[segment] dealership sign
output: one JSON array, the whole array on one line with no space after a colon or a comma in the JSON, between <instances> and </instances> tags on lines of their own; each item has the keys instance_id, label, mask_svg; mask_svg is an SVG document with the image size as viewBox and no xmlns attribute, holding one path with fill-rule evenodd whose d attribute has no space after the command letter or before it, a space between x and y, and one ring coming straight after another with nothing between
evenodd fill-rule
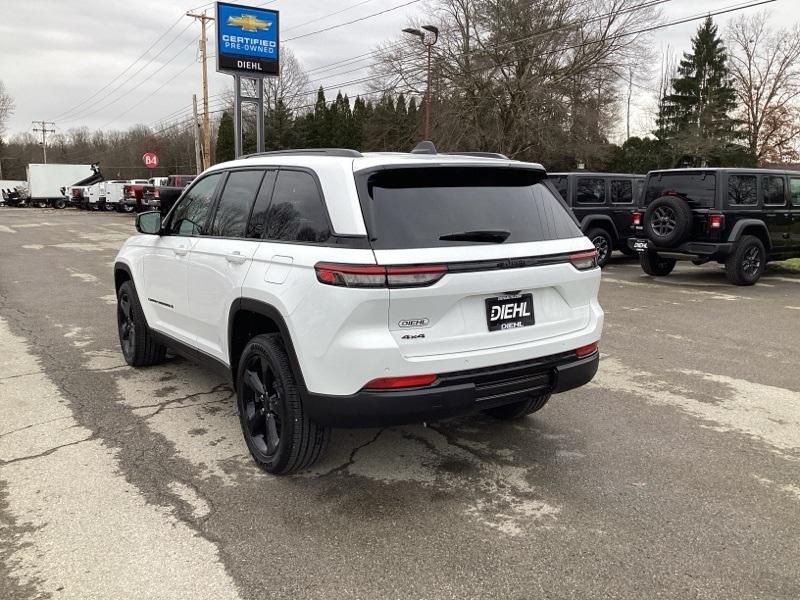
<instances>
[{"instance_id":1,"label":"dealership sign","mask_svg":"<svg viewBox=\"0 0 800 600\"><path fill-rule=\"evenodd\" d=\"M145 166L150 169L158 168L159 161L157 155L153 152L146 152L142 158Z\"/></svg>"},{"instance_id":2,"label":"dealership sign","mask_svg":"<svg viewBox=\"0 0 800 600\"><path fill-rule=\"evenodd\" d=\"M279 74L279 15L277 11L258 8L252 8L240 5L217 2L216 6L217 60L217 71L248 77L275 76Z\"/></svg>"}]
</instances>

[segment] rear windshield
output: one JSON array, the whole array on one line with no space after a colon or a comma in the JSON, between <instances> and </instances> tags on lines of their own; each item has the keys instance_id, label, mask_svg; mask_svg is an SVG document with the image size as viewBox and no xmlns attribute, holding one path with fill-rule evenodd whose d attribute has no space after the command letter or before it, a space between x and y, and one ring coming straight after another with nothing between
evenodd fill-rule
<instances>
[{"instance_id":1,"label":"rear windshield","mask_svg":"<svg viewBox=\"0 0 800 600\"><path fill-rule=\"evenodd\" d=\"M473 168L430 167L383 170L370 174L361 187L362 203L373 247L377 249L420 248L526 242L581 237L581 232L565 205L542 183L543 173L531 170L483 167Z\"/></svg>"},{"instance_id":2,"label":"rear windshield","mask_svg":"<svg viewBox=\"0 0 800 600\"><path fill-rule=\"evenodd\" d=\"M646 205L658 198L665 195L675 195L685 198L695 207L708 208L713 208L715 204L716 177L714 173L696 173L653 173L648 179L644 201Z\"/></svg>"}]
</instances>

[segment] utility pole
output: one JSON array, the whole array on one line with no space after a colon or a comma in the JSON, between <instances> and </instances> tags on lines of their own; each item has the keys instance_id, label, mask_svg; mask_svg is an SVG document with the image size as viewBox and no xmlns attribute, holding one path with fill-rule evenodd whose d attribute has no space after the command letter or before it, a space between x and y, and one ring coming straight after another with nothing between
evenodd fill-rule
<instances>
[{"instance_id":1,"label":"utility pole","mask_svg":"<svg viewBox=\"0 0 800 600\"><path fill-rule=\"evenodd\" d=\"M55 133L55 123L42 120L43 121L33 121L31 125L34 125L32 131L36 133L41 133L41 143L43 151L43 163L47 165L46 144L46 138L48 133Z\"/></svg>"},{"instance_id":2,"label":"utility pole","mask_svg":"<svg viewBox=\"0 0 800 600\"><path fill-rule=\"evenodd\" d=\"M193 94L193 124L196 160L196 170L197 174L200 174L204 167L201 153L200 136L200 124L198 120L197 103L197 98L196 94Z\"/></svg>"},{"instance_id":3,"label":"utility pole","mask_svg":"<svg viewBox=\"0 0 800 600\"><path fill-rule=\"evenodd\" d=\"M214 21L214 17L206 16L205 11L201 14L186 12L187 15L201 22L201 32L199 46L201 56L202 70L203 104L203 164L207 166L211 166L211 148L209 110L208 91L207 48L207 22Z\"/></svg>"}]
</instances>

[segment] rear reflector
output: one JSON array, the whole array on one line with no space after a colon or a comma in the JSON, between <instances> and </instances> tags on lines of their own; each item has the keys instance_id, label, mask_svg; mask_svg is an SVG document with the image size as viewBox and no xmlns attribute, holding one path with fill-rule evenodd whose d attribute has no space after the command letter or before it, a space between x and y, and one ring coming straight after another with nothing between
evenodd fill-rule
<instances>
[{"instance_id":1,"label":"rear reflector","mask_svg":"<svg viewBox=\"0 0 800 600\"><path fill-rule=\"evenodd\" d=\"M589 251L572 254L568 257L571 263L577 270L586 270L594 268L597 266L596 258L598 254L596 250Z\"/></svg>"},{"instance_id":2,"label":"rear reflector","mask_svg":"<svg viewBox=\"0 0 800 600\"><path fill-rule=\"evenodd\" d=\"M586 356L590 355L597 351L598 347L598 341L590 344L580 347L575 350L575 354L576 354L578 358L582 358Z\"/></svg>"},{"instance_id":3,"label":"rear reflector","mask_svg":"<svg viewBox=\"0 0 800 600\"><path fill-rule=\"evenodd\" d=\"M632 223L633 226L640 226L641 224L641 220L642 216L641 213L637 212L633 212L631 215Z\"/></svg>"},{"instance_id":4,"label":"rear reflector","mask_svg":"<svg viewBox=\"0 0 800 600\"><path fill-rule=\"evenodd\" d=\"M447 267L443 265L420 265L398 266L366 265L326 263L316 263L315 268L318 281L324 284L345 287L368 288L383 288L388 287L395 288L428 286L440 280L447 271Z\"/></svg>"},{"instance_id":5,"label":"rear reflector","mask_svg":"<svg viewBox=\"0 0 800 600\"><path fill-rule=\"evenodd\" d=\"M378 378L371 381L364 386L364 389L370 389L374 390L381 389L392 389L407 388L427 386L436 381L437 377L435 374L429 374L427 375L421 375L398 377L392 377Z\"/></svg>"}]
</instances>

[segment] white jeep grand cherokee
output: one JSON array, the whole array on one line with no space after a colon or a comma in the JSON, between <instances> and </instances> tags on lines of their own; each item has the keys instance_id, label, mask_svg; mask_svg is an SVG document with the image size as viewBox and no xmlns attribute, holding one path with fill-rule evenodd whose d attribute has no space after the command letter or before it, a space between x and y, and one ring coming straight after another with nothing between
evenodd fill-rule
<instances>
[{"instance_id":1,"label":"white jeep grand cherokee","mask_svg":"<svg viewBox=\"0 0 800 600\"><path fill-rule=\"evenodd\" d=\"M244 440L257 463L271 473L284 474L308 467L321 455L332 427L372 426L429 421L479 411L504 419L520 417L541 409L550 396L590 382L598 367L603 313L597 299L600 277L593 247L547 182L542 166L491 156L437 154L429 143L411 154L366 153L332 149L267 152L211 167L190 185L164 219L158 211L138 215L136 226L140 234L127 240L115 263L119 335L126 362L137 367L163 362L167 349L222 368L233 377Z\"/></svg>"}]
</instances>

